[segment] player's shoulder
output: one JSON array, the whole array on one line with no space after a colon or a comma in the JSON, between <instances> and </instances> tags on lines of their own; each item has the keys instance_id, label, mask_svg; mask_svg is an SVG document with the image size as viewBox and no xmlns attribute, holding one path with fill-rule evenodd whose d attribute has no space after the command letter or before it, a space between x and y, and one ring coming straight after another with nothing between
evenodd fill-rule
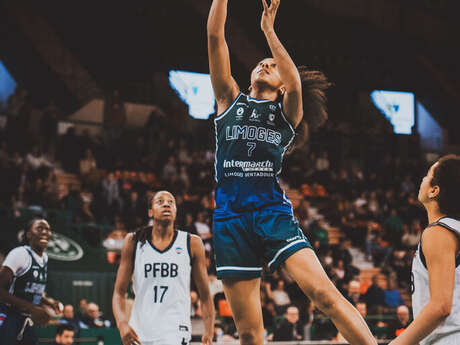
<instances>
[{"instance_id":1,"label":"player's shoulder","mask_svg":"<svg viewBox=\"0 0 460 345\"><path fill-rule=\"evenodd\" d=\"M20 246L13 248L8 254L8 256L21 256L28 255L29 253L29 252L26 247L27 246Z\"/></svg>"},{"instance_id":2,"label":"player's shoulder","mask_svg":"<svg viewBox=\"0 0 460 345\"><path fill-rule=\"evenodd\" d=\"M442 251L445 246L450 243L454 243L460 240L460 233L446 227L441 224L433 224L428 227L423 231L422 238L422 243L424 252L429 248L435 249L438 251Z\"/></svg>"},{"instance_id":3,"label":"player's shoulder","mask_svg":"<svg viewBox=\"0 0 460 345\"><path fill-rule=\"evenodd\" d=\"M123 249L129 251L133 251L137 243L136 236L136 232L129 232L125 237L123 240Z\"/></svg>"},{"instance_id":4,"label":"player's shoulder","mask_svg":"<svg viewBox=\"0 0 460 345\"><path fill-rule=\"evenodd\" d=\"M192 257L197 256L195 255L199 254L204 251L204 245L202 240L198 235L192 234L188 234L190 243L190 250Z\"/></svg>"}]
</instances>

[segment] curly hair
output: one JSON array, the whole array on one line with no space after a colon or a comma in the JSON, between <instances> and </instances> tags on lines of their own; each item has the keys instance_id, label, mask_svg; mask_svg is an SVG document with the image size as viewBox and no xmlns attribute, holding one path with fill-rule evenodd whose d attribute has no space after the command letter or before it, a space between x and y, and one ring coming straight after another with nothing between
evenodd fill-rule
<instances>
[{"instance_id":1,"label":"curly hair","mask_svg":"<svg viewBox=\"0 0 460 345\"><path fill-rule=\"evenodd\" d=\"M299 66L298 69L302 85L303 109L303 119L296 129L296 138L289 150L291 152L297 147L303 146L307 141L309 137L309 133L316 131L325 124L328 118L326 90L333 85L322 71L305 66Z\"/></svg>"}]
</instances>

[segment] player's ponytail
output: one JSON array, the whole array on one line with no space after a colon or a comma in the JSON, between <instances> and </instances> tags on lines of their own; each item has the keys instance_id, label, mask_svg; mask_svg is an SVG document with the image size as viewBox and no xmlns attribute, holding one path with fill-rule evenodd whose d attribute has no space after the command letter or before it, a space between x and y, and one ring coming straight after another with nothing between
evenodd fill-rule
<instances>
[{"instance_id":1,"label":"player's ponytail","mask_svg":"<svg viewBox=\"0 0 460 345\"><path fill-rule=\"evenodd\" d=\"M141 246L145 244L146 241L150 238L152 231L152 227L150 226L147 226L140 228L134 232L133 240L136 244L138 241L141 242Z\"/></svg>"},{"instance_id":2,"label":"player's ponytail","mask_svg":"<svg viewBox=\"0 0 460 345\"><path fill-rule=\"evenodd\" d=\"M326 91L332 84L322 71L312 69L306 66L300 66L298 69L300 76L302 85L303 107L303 119L296 130L296 139L291 150L297 147L304 145L308 139L309 132L314 132L324 125L328 118L328 115L326 103L327 102Z\"/></svg>"}]
</instances>

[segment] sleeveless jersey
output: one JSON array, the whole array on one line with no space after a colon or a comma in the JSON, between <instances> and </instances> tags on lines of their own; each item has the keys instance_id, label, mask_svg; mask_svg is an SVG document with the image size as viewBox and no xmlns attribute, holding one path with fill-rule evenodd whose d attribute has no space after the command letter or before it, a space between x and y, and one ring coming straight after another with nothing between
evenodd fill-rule
<instances>
[{"instance_id":1,"label":"sleeveless jersey","mask_svg":"<svg viewBox=\"0 0 460 345\"><path fill-rule=\"evenodd\" d=\"M292 205L279 184L278 177L281 171L283 158L287 149L295 137L295 131L283 114L281 103L268 100L259 100L240 93L235 100L226 111L214 119L216 139L216 148L215 171L216 185L215 198L216 206L214 218L223 218L235 215L242 212L254 210L270 206L276 209L287 212L292 214Z\"/></svg>"},{"instance_id":2,"label":"sleeveless jersey","mask_svg":"<svg viewBox=\"0 0 460 345\"><path fill-rule=\"evenodd\" d=\"M35 258L30 247L26 246L22 246L30 257L30 266L13 278L13 280L10 286L9 292L15 296L36 305L40 304L47 282L47 257L44 253L43 262L42 266Z\"/></svg>"},{"instance_id":3,"label":"sleeveless jersey","mask_svg":"<svg viewBox=\"0 0 460 345\"><path fill-rule=\"evenodd\" d=\"M166 336L184 338L188 341L191 335L191 324L190 315L191 311L190 288L191 264L190 237L188 233L176 230L171 244L162 251L155 248L149 239L143 246L140 242L135 243L133 282L133 287L135 298L129 323L138 335L142 342L158 341Z\"/></svg>"},{"instance_id":4,"label":"sleeveless jersey","mask_svg":"<svg viewBox=\"0 0 460 345\"><path fill-rule=\"evenodd\" d=\"M440 344L444 343L442 339L446 337L446 344L451 342L452 336L456 338L456 343L460 344L460 256L457 256L456 261L455 280L452 309L450 314L430 335L420 342L420 345ZM420 242L413 261L412 268L412 303L415 318L426 305L430 299L429 280L425 257L422 250L422 243ZM436 222L429 225L428 228L437 225L448 229L460 236L460 221L452 218L445 217Z\"/></svg>"}]
</instances>

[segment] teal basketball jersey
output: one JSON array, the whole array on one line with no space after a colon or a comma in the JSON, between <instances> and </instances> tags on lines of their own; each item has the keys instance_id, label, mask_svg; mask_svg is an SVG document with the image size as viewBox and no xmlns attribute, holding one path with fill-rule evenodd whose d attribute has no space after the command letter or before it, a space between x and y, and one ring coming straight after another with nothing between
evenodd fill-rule
<instances>
[{"instance_id":1,"label":"teal basketball jersey","mask_svg":"<svg viewBox=\"0 0 460 345\"><path fill-rule=\"evenodd\" d=\"M31 260L31 265L22 275L15 277L10 287L10 293L17 297L25 300L35 305L39 305L46 287L47 281L47 262L45 259L42 265L38 263L31 251L28 247L25 247L27 252L30 256Z\"/></svg>"},{"instance_id":2,"label":"teal basketball jersey","mask_svg":"<svg viewBox=\"0 0 460 345\"><path fill-rule=\"evenodd\" d=\"M295 131L283 113L281 103L268 100L255 99L244 94L240 93L227 110L215 118L216 149L215 170L216 185L215 198L216 206L214 218L224 218L233 216L243 212L269 207L285 212L292 213L292 205L279 184L278 178L281 171L283 158L288 148L295 136Z\"/></svg>"}]
</instances>

